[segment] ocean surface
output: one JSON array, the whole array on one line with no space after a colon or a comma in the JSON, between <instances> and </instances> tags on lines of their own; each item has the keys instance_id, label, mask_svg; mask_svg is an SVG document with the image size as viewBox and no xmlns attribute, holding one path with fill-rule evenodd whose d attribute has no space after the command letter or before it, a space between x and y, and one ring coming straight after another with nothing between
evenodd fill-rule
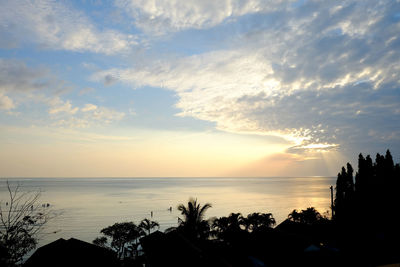
<instances>
[{"instance_id":1,"label":"ocean surface","mask_svg":"<svg viewBox=\"0 0 400 267\"><path fill-rule=\"evenodd\" d=\"M117 222L132 221L138 224L145 217L159 222L161 231L176 225L180 214L176 208L178 204L187 202L190 197L196 198L202 204L211 202L212 206L206 213L206 218L226 216L233 212L239 212L245 215L255 212L272 213L278 224L284 220L293 209L304 209L308 207L314 207L323 214L330 209L330 186L335 185L336 177L303 177L277 178L270 177L266 178L13 178L7 179L12 187L19 183L22 191L41 191L39 204L51 204L48 208L55 216L46 226L41 234L38 247L58 239L73 237L90 242L99 235L101 229ZM0 178L0 197L2 208L9 200L5 178Z\"/></svg>"}]
</instances>

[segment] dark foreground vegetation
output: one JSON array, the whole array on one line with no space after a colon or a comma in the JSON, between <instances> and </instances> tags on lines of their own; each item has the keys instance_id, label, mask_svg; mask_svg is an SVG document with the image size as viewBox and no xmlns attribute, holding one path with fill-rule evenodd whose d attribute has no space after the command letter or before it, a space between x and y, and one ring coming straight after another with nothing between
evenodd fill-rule
<instances>
[{"instance_id":1,"label":"dark foreground vegetation","mask_svg":"<svg viewBox=\"0 0 400 267\"><path fill-rule=\"evenodd\" d=\"M117 223L101 230L101 236L95 239L92 244L74 239L65 240L61 239L40 248L26 261L25 266L377 266L400 263L400 195L398 191L400 183L400 165L394 163L391 155L388 150L385 156L377 154L375 162L368 156L359 155L358 168L355 174L351 164L343 167L337 178L335 199L333 203L331 217L323 216L312 207L299 211L293 210L285 221L277 225L271 213L253 213L245 216L239 213L232 213L226 217L206 219L205 212L213 206L209 203L201 204L195 199L191 199L185 204L179 204L178 209L182 215L177 226L161 232L157 222L145 218L137 225L132 222ZM12 266L18 263L10 255L14 253L2 231L1 236L1 266Z\"/></svg>"}]
</instances>

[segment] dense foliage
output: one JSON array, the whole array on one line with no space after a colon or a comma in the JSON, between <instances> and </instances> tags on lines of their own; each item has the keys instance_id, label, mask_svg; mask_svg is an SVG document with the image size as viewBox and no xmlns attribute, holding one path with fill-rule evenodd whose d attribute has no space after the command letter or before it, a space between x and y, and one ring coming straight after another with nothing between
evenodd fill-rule
<instances>
[{"instance_id":1,"label":"dense foliage","mask_svg":"<svg viewBox=\"0 0 400 267\"><path fill-rule=\"evenodd\" d=\"M155 228L159 228L158 222L150 220L145 217L140 223L138 227L134 222L130 222L116 223L103 229L100 231L103 235L103 236L95 238L92 243L99 246L112 249L117 253L117 258L122 259L137 256L138 252L139 238L146 235L151 233L151 230Z\"/></svg>"},{"instance_id":2,"label":"dense foliage","mask_svg":"<svg viewBox=\"0 0 400 267\"><path fill-rule=\"evenodd\" d=\"M388 149L385 155L377 154L374 163L369 155L365 157L360 153L358 160L358 169L354 177L353 174L353 167L349 163L344 167L338 175L336 186L336 196L334 204L334 222L337 230L335 240L343 251L348 254L348 258L352 258L360 264L362 260L365 264L380 265L376 263L400 262L399 254L400 246L398 241L400 238L400 217L398 213L400 209L400 200L398 192L400 185L400 165L394 163L391 153Z\"/></svg>"},{"instance_id":3,"label":"dense foliage","mask_svg":"<svg viewBox=\"0 0 400 267\"><path fill-rule=\"evenodd\" d=\"M329 219L323 216L313 207L309 207L309 208L300 211L294 210L288 215L289 220L299 223L310 225L312 225L321 221L325 221Z\"/></svg>"},{"instance_id":4,"label":"dense foliage","mask_svg":"<svg viewBox=\"0 0 400 267\"><path fill-rule=\"evenodd\" d=\"M369 215L373 210L374 215L380 219L373 222L373 227L394 227L399 221L393 220L394 216L400 208L400 202L398 196L398 191L400 187L400 168L399 164L394 164L392 156L388 149L385 156L378 153L374 163L369 155L365 157L360 153L358 160L358 170L353 178L353 171L351 164L347 163L347 168L343 167L341 171L338 175L336 187L336 195L334 207L335 215L335 219L341 223L348 222L356 222L362 220L369 224L372 220L365 220L365 217Z\"/></svg>"}]
</instances>

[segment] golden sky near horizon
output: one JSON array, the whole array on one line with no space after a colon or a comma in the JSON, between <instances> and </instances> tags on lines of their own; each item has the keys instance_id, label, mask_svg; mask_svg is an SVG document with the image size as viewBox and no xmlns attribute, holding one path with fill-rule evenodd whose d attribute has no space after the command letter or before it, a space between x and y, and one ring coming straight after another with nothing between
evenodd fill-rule
<instances>
[{"instance_id":1,"label":"golden sky near horizon","mask_svg":"<svg viewBox=\"0 0 400 267\"><path fill-rule=\"evenodd\" d=\"M271 0L192 1L126 0L102 1L0 0L0 160L0 177L64 177L267 176L334 176L347 161L356 166L358 153L375 155L390 149L397 163L400 155L400 1L345 1Z\"/></svg>"},{"instance_id":2,"label":"golden sky near horizon","mask_svg":"<svg viewBox=\"0 0 400 267\"><path fill-rule=\"evenodd\" d=\"M3 144L0 154L0 164L3 177L163 177L252 176L293 176L312 175L317 172L327 176L338 168L328 165L333 162L337 163L338 159L331 158L322 160L318 157L306 159L300 156L294 156L284 151L289 147L285 141L277 145L275 141L270 143L264 138L257 138L220 132L157 132L137 131L133 137L102 136L89 134L85 135L75 132L64 132L44 131L40 129L31 129L31 137L26 139L26 129L15 129L7 134L1 134L3 140L8 140L8 144ZM333 152L321 152L326 156Z\"/></svg>"}]
</instances>

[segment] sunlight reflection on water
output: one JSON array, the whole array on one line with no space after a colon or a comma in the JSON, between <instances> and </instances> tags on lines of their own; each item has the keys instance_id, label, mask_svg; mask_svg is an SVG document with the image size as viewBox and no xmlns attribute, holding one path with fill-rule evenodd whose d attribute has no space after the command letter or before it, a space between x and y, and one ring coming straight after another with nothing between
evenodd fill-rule
<instances>
[{"instance_id":1,"label":"sunlight reflection on water","mask_svg":"<svg viewBox=\"0 0 400 267\"><path fill-rule=\"evenodd\" d=\"M196 197L200 203L210 202L213 207L207 211L206 217L225 216L232 212L240 212L244 215L254 212L267 212L272 213L278 223L282 222L293 209L304 209L312 206L316 208L322 213L329 209L330 203L330 193L329 186L334 185L336 179L332 177L293 177L289 178L17 178L9 179L12 186L19 182L25 190L38 190L42 192L40 201L44 203L50 203L52 209L59 215L48 224L38 246L46 244L60 238L67 238L74 237L90 242L98 236L101 229L116 222L131 221L138 223L145 218L150 218L150 212L153 211L153 219L159 222L162 230L177 225L177 219L180 213L175 209L179 203L185 203L191 197ZM0 179L0 198L3 203L8 200L6 192L5 179ZM167 209L172 206L172 213Z\"/></svg>"}]
</instances>

